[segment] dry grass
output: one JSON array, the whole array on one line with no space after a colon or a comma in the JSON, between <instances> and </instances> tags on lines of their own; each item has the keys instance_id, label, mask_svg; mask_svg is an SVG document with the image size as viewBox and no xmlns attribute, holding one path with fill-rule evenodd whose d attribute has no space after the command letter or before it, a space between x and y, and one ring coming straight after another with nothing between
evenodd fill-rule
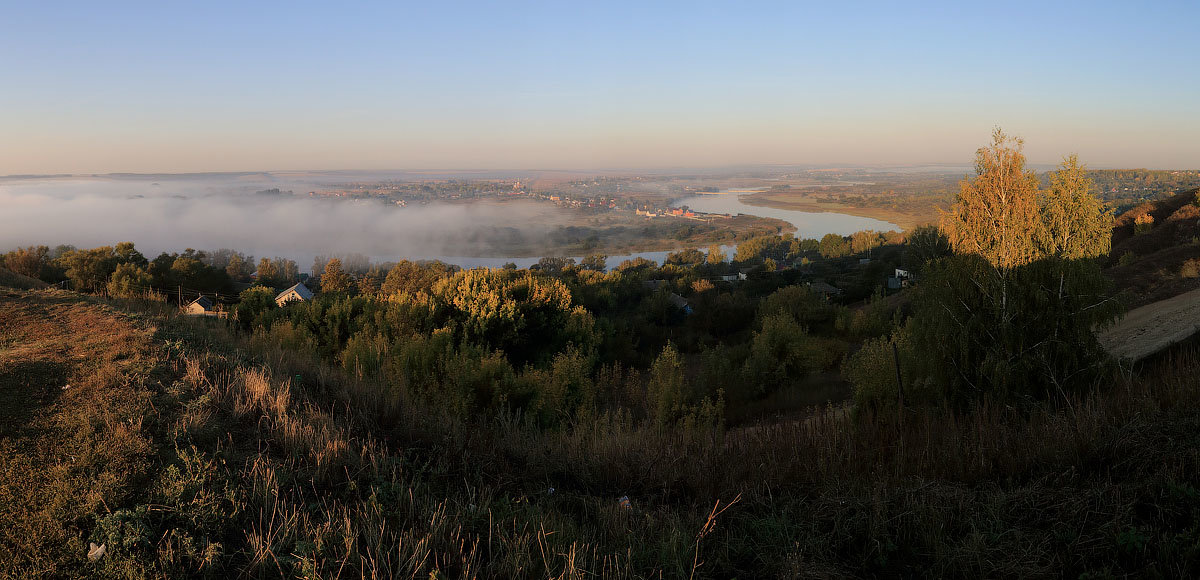
<instances>
[{"instance_id":1,"label":"dry grass","mask_svg":"<svg viewBox=\"0 0 1200 580\"><path fill-rule=\"evenodd\" d=\"M7 287L15 289L24 290L40 289L48 287L48 284L40 280L19 274L0 266L0 287Z\"/></svg>"},{"instance_id":2,"label":"dry grass","mask_svg":"<svg viewBox=\"0 0 1200 580\"><path fill-rule=\"evenodd\" d=\"M147 432L158 419L153 407L151 381L159 357L151 341L152 331L138 326L119 315L61 292L43 291L36 293L4 293L0 299L0 444L0 561L4 575L61 575L86 563L87 544L81 532L91 514L105 513L131 498L132 487L149 475L154 448Z\"/></svg>"}]
</instances>

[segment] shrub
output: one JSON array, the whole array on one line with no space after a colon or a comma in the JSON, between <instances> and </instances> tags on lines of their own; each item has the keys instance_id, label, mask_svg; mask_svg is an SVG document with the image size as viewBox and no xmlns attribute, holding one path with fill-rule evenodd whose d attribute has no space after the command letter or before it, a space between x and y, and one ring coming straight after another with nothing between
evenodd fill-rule
<instances>
[{"instance_id":1,"label":"shrub","mask_svg":"<svg viewBox=\"0 0 1200 580\"><path fill-rule=\"evenodd\" d=\"M240 301L234 309L234 318L245 328L251 327L262 313L272 310L276 307L274 290L264 286L254 286L240 293Z\"/></svg>"},{"instance_id":2,"label":"shrub","mask_svg":"<svg viewBox=\"0 0 1200 580\"><path fill-rule=\"evenodd\" d=\"M651 367L649 381L647 387L647 401L650 406L650 415L658 426L666 426L680 417L684 409L685 397L685 386L681 359L678 352L672 344L668 343Z\"/></svg>"},{"instance_id":3,"label":"shrub","mask_svg":"<svg viewBox=\"0 0 1200 580\"><path fill-rule=\"evenodd\" d=\"M107 285L108 294L113 297L120 298L130 298L147 294L150 290L152 282L152 276L145 268L134 264L118 264Z\"/></svg>"},{"instance_id":4,"label":"shrub","mask_svg":"<svg viewBox=\"0 0 1200 580\"><path fill-rule=\"evenodd\" d=\"M1153 216L1147 214L1143 214L1136 217L1134 221L1134 232L1136 236L1150 232L1153 228L1154 220Z\"/></svg>"},{"instance_id":5,"label":"shrub","mask_svg":"<svg viewBox=\"0 0 1200 580\"><path fill-rule=\"evenodd\" d=\"M1187 278L1191 279L1200 277L1200 259L1189 259L1182 264L1180 271L1180 276L1183 278Z\"/></svg>"}]
</instances>

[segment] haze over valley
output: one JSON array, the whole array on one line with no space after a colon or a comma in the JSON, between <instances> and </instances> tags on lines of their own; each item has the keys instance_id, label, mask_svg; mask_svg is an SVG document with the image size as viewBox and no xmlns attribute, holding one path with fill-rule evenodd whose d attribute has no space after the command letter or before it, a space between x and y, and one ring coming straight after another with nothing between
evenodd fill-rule
<instances>
[{"instance_id":1,"label":"haze over valley","mask_svg":"<svg viewBox=\"0 0 1200 580\"><path fill-rule=\"evenodd\" d=\"M242 174L56 176L0 177L0 245L40 244L90 247L129 237L150 253L234 247L256 256L283 256L304 264L321 254L361 254L378 261L443 259L465 266L503 263L507 259L530 263L543 256L646 253L661 259L669 250L717 242L735 246L738 235L715 234L707 238L657 232L654 228L712 228L713 222L670 215L671 206L687 206L721 216L718 226L729 230L733 215L745 212L781 221L760 220L761 233L789 231L815 239L831 232L846 235L865 229L900 229L893 223L845 214L790 211L740 204L738 191L722 196L702 194L726 186L779 182L779 176L770 179L712 174L704 176L659 172L646 176L611 174L605 176L539 177L543 172L514 175L498 172L442 174L391 172L283 172ZM657 221L636 212L663 212ZM404 196L408 188L422 193L419 199ZM609 182L631 181L624 191ZM432 182L441 193L424 194Z\"/></svg>"}]
</instances>

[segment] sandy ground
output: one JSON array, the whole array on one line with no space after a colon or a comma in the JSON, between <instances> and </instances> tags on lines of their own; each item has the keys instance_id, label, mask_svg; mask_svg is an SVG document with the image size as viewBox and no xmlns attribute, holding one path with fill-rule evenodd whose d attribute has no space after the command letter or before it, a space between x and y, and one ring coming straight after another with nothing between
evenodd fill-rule
<instances>
[{"instance_id":1,"label":"sandy ground","mask_svg":"<svg viewBox=\"0 0 1200 580\"><path fill-rule=\"evenodd\" d=\"M936 223L937 217L933 210L923 215L904 213L884 208L850 206L846 204L817 201L806 194L788 191L780 192L761 191L740 194L739 198L744 204L789 210L811 212L834 212L882 220L895 224L905 231L924 224Z\"/></svg>"},{"instance_id":2,"label":"sandy ground","mask_svg":"<svg viewBox=\"0 0 1200 580\"><path fill-rule=\"evenodd\" d=\"M1146 305L1130 311L1113 327L1097 334L1101 345L1113 356L1137 361L1185 339L1200 331L1200 290L1194 290L1175 297Z\"/></svg>"}]
</instances>

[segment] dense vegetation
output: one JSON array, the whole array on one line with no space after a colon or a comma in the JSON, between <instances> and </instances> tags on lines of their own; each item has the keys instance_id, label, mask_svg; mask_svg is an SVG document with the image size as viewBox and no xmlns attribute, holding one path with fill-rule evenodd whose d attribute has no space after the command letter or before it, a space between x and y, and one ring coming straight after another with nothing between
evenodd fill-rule
<instances>
[{"instance_id":1,"label":"dense vegetation","mask_svg":"<svg viewBox=\"0 0 1200 580\"><path fill-rule=\"evenodd\" d=\"M151 287L227 288L236 279L248 284L250 259L232 252L168 254L149 262L130 243L90 250L27 248L3 256L9 270L113 298L107 302L57 290L6 291L1 300L0 376L5 398L0 495L12 509L0 511L5 574L195 575L472 577L679 577L897 575L928 576L1195 575L1200 561L1200 399L1193 346L1131 372L1108 360L1092 334L1120 310L1100 267L1112 244L1111 221L1082 166L1069 157L1045 186L1025 165L1020 143L997 132L940 227L809 240L779 234L753 238L725 257L718 248L675 252L661 265L638 259L607 269L604 256L545 259L532 269L461 270L441 263L367 264L360 260L319 259L316 299L278 307L274 292L295 280L294 265L263 260L227 319L180 317ZM884 290L896 267L914 273L912 289ZM92 565L84 558L88 541L106 545L109 554ZM847 398L853 403L841 408L797 409Z\"/></svg>"}]
</instances>

